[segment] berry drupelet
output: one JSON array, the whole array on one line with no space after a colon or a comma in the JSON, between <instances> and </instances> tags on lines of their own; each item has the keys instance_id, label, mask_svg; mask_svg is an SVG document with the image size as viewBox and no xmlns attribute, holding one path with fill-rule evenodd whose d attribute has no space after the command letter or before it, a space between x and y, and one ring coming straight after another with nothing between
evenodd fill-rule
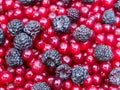
<instances>
[{"instance_id":1,"label":"berry drupelet","mask_svg":"<svg viewBox=\"0 0 120 90\"><path fill-rule=\"evenodd\" d=\"M38 21L32 20L28 22L25 26L24 30L23 31L29 35L33 37L35 37L40 31L40 25Z\"/></svg>"},{"instance_id":2,"label":"berry drupelet","mask_svg":"<svg viewBox=\"0 0 120 90\"><path fill-rule=\"evenodd\" d=\"M4 38L4 33L2 29L0 27L0 44L2 44L4 40L5 36Z\"/></svg>"},{"instance_id":3,"label":"berry drupelet","mask_svg":"<svg viewBox=\"0 0 120 90\"><path fill-rule=\"evenodd\" d=\"M82 0L82 2L87 3L91 3L95 1L96 0Z\"/></svg>"},{"instance_id":4,"label":"berry drupelet","mask_svg":"<svg viewBox=\"0 0 120 90\"><path fill-rule=\"evenodd\" d=\"M111 84L118 85L119 87L120 83L120 67L114 69L110 72L109 76L109 80Z\"/></svg>"},{"instance_id":5,"label":"berry drupelet","mask_svg":"<svg viewBox=\"0 0 120 90\"><path fill-rule=\"evenodd\" d=\"M75 8L68 8L67 11L67 15L70 19L71 22L75 22L79 19L80 15L79 10L78 10Z\"/></svg>"},{"instance_id":6,"label":"berry drupelet","mask_svg":"<svg viewBox=\"0 0 120 90\"><path fill-rule=\"evenodd\" d=\"M89 28L84 25L80 25L82 26L77 27L75 31L73 33L73 37L77 40L82 42L86 42L91 36L92 32Z\"/></svg>"},{"instance_id":7,"label":"berry drupelet","mask_svg":"<svg viewBox=\"0 0 120 90\"><path fill-rule=\"evenodd\" d=\"M51 90L51 89L47 84L46 82L38 82L33 85L31 90Z\"/></svg>"},{"instance_id":8,"label":"berry drupelet","mask_svg":"<svg viewBox=\"0 0 120 90\"><path fill-rule=\"evenodd\" d=\"M56 50L54 49L50 49L46 51L42 54L42 59L43 63L50 67L54 67L58 65L60 65L60 61L61 57L60 53Z\"/></svg>"},{"instance_id":9,"label":"berry drupelet","mask_svg":"<svg viewBox=\"0 0 120 90\"><path fill-rule=\"evenodd\" d=\"M57 67L55 73L56 71L56 77L60 78L64 80L64 79L68 79L71 75L71 66L70 68L67 64L64 64L60 65Z\"/></svg>"},{"instance_id":10,"label":"berry drupelet","mask_svg":"<svg viewBox=\"0 0 120 90\"><path fill-rule=\"evenodd\" d=\"M24 27L24 26L21 21L17 19L14 19L8 23L8 29L9 33L13 36L15 36L23 31Z\"/></svg>"},{"instance_id":11,"label":"berry drupelet","mask_svg":"<svg viewBox=\"0 0 120 90\"><path fill-rule=\"evenodd\" d=\"M68 5L71 1L72 0L60 0L66 5Z\"/></svg>"},{"instance_id":12,"label":"berry drupelet","mask_svg":"<svg viewBox=\"0 0 120 90\"><path fill-rule=\"evenodd\" d=\"M23 5L27 5L31 4L36 0L20 0L20 1Z\"/></svg>"},{"instance_id":13,"label":"berry drupelet","mask_svg":"<svg viewBox=\"0 0 120 90\"><path fill-rule=\"evenodd\" d=\"M21 66L23 63L23 61L19 51L17 49L13 48L12 48L6 53L5 58L7 64L12 67L17 66Z\"/></svg>"},{"instance_id":14,"label":"berry drupelet","mask_svg":"<svg viewBox=\"0 0 120 90\"><path fill-rule=\"evenodd\" d=\"M113 55L113 54L110 48L106 45L99 44L101 45L97 45L94 50L94 56L97 60L102 61L107 61L111 59Z\"/></svg>"},{"instance_id":15,"label":"berry drupelet","mask_svg":"<svg viewBox=\"0 0 120 90\"><path fill-rule=\"evenodd\" d=\"M13 44L14 44L14 47L20 50L23 50L28 48L31 47L32 43L32 40L30 36L25 33L21 33L15 36Z\"/></svg>"},{"instance_id":16,"label":"berry drupelet","mask_svg":"<svg viewBox=\"0 0 120 90\"><path fill-rule=\"evenodd\" d=\"M77 66L73 68L72 73L72 77L71 78L74 83L78 84L82 84L82 83L86 78L88 74L87 68L86 70L83 66Z\"/></svg>"},{"instance_id":17,"label":"berry drupelet","mask_svg":"<svg viewBox=\"0 0 120 90\"><path fill-rule=\"evenodd\" d=\"M61 15L57 16L54 18L52 23L53 27L56 31L57 32L65 32L69 29L70 25L70 19L65 15Z\"/></svg>"},{"instance_id":18,"label":"berry drupelet","mask_svg":"<svg viewBox=\"0 0 120 90\"><path fill-rule=\"evenodd\" d=\"M116 22L116 17L114 11L111 9L106 10L103 14L102 19L103 23L110 24L114 24L115 20Z\"/></svg>"},{"instance_id":19,"label":"berry drupelet","mask_svg":"<svg viewBox=\"0 0 120 90\"><path fill-rule=\"evenodd\" d=\"M118 0L114 5L115 8L119 11L120 11L120 0Z\"/></svg>"}]
</instances>

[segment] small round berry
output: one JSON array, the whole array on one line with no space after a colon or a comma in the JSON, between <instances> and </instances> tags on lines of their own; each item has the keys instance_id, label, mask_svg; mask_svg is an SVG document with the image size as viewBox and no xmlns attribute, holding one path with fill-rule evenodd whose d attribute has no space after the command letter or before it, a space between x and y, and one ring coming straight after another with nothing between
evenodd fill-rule
<instances>
[{"instance_id":1,"label":"small round berry","mask_svg":"<svg viewBox=\"0 0 120 90\"><path fill-rule=\"evenodd\" d=\"M55 66L60 64L61 55L60 54L57 50L53 49L50 49L46 51L42 54L42 58L43 64L44 62L47 66L51 67L55 67Z\"/></svg>"},{"instance_id":2,"label":"small round berry","mask_svg":"<svg viewBox=\"0 0 120 90\"><path fill-rule=\"evenodd\" d=\"M14 48L11 48L7 53L5 57L6 63L10 66L19 66L23 64L23 61L21 56L18 50Z\"/></svg>"},{"instance_id":3,"label":"small round berry","mask_svg":"<svg viewBox=\"0 0 120 90\"><path fill-rule=\"evenodd\" d=\"M38 21L32 20L28 22L25 26L24 30L23 31L29 35L33 37L35 37L40 31L40 25Z\"/></svg>"},{"instance_id":4,"label":"small round berry","mask_svg":"<svg viewBox=\"0 0 120 90\"><path fill-rule=\"evenodd\" d=\"M33 3L35 1L33 0L20 0L20 2L24 5L28 5Z\"/></svg>"},{"instance_id":5,"label":"small round berry","mask_svg":"<svg viewBox=\"0 0 120 90\"><path fill-rule=\"evenodd\" d=\"M0 44L2 44L5 37L4 38L4 33L2 29L0 27Z\"/></svg>"},{"instance_id":6,"label":"small round berry","mask_svg":"<svg viewBox=\"0 0 120 90\"><path fill-rule=\"evenodd\" d=\"M88 72L83 66L75 66L77 67L73 68L72 73L72 77L71 77L73 82L77 84L81 84L84 80L85 79L86 79Z\"/></svg>"},{"instance_id":7,"label":"small round berry","mask_svg":"<svg viewBox=\"0 0 120 90\"><path fill-rule=\"evenodd\" d=\"M47 84L46 82L38 82L33 85L31 90L51 90L51 89Z\"/></svg>"},{"instance_id":8,"label":"small round berry","mask_svg":"<svg viewBox=\"0 0 120 90\"><path fill-rule=\"evenodd\" d=\"M109 24L114 24L114 23L116 20L115 14L113 10L111 9L106 10L103 14L102 19L102 20L104 23Z\"/></svg>"},{"instance_id":9,"label":"small round berry","mask_svg":"<svg viewBox=\"0 0 120 90\"><path fill-rule=\"evenodd\" d=\"M58 15L60 16L56 16L53 20L52 24L54 29L58 32L65 32L69 29L70 25L70 20L67 16L63 15Z\"/></svg>"},{"instance_id":10,"label":"small round berry","mask_svg":"<svg viewBox=\"0 0 120 90\"><path fill-rule=\"evenodd\" d=\"M8 30L11 35L14 36L20 33L21 33L24 28L24 27L21 21L17 19L14 19L8 23Z\"/></svg>"},{"instance_id":11,"label":"small round berry","mask_svg":"<svg viewBox=\"0 0 120 90\"><path fill-rule=\"evenodd\" d=\"M97 45L94 50L94 56L97 60L102 61L107 61L111 59L113 55L113 54L110 48L106 45L99 44L101 45Z\"/></svg>"},{"instance_id":12,"label":"small round berry","mask_svg":"<svg viewBox=\"0 0 120 90\"><path fill-rule=\"evenodd\" d=\"M79 41L84 42L85 42L91 37L92 31L87 27L84 25L80 25L82 26L77 27L73 34L74 38Z\"/></svg>"},{"instance_id":13,"label":"small round berry","mask_svg":"<svg viewBox=\"0 0 120 90\"><path fill-rule=\"evenodd\" d=\"M64 80L64 79L68 79L70 77L71 73L71 66L70 68L67 64L63 64L61 65L60 65L57 67L55 73L56 71L56 77L60 78Z\"/></svg>"},{"instance_id":14,"label":"small round berry","mask_svg":"<svg viewBox=\"0 0 120 90\"><path fill-rule=\"evenodd\" d=\"M119 68L115 68L110 72L109 77L110 84L111 83L115 85L118 85L119 87L120 83L120 68L118 67Z\"/></svg>"},{"instance_id":15,"label":"small round berry","mask_svg":"<svg viewBox=\"0 0 120 90\"><path fill-rule=\"evenodd\" d=\"M14 47L20 50L23 50L29 48L32 44L32 40L30 36L25 33L21 33L17 35L16 36L14 39Z\"/></svg>"},{"instance_id":16,"label":"small round berry","mask_svg":"<svg viewBox=\"0 0 120 90\"><path fill-rule=\"evenodd\" d=\"M67 11L67 15L70 19L71 22L75 22L79 19L80 15L79 10L78 10L75 8L68 8Z\"/></svg>"}]
</instances>

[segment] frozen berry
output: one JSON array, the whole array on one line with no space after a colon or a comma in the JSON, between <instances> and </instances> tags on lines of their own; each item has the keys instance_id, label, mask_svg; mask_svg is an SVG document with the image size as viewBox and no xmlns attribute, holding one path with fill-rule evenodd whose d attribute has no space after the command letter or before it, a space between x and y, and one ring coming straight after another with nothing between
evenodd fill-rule
<instances>
[{"instance_id":1,"label":"frozen berry","mask_svg":"<svg viewBox=\"0 0 120 90\"><path fill-rule=\"evenodd\" d=\"M68 8L67 11L67 15L70 19L71 22L75 22L79 19L80 15L79 10L78 10L75 8Z\"/></svg>"},{"instance_id":2,"label":"frozen berry","mask_svg":"<svg viewBox=\"0 0 120 90\"><path fill-rule=\"evenodd\" d=\"M102 21L107 24L114 24L115 20L116 22L116 17L114 11L111 9L109 9L104 12L102 17Z\"/></svg>"},{"instance_id":3,"label":"frozen berry","mask_svg":"<svg viewBox=\"0 0 120 90\"><path fill-rule=\"evenodd\" d=\"M46 82L38 82L33 85L31 90L51 90L51 89L47 84Z\"/></svg>"},{"instance_id":4,"label":"frozen berry","mask_svg":"<svg viewBox=\"0 0 120 90\"><path fill-rule=\"evenodd\" d=\"M35 37L40 31L40 25L38 21L32 20L30 21L25 25L24 32L33 37Z\"/></svg>"},{"instance_id":5,"label":"frozen berry","mask_svg":"<svg viewBox=\"0 0 120 90\"><path fill-rule=\"evenodd\" d=\"M67 16L63 15L58 15L60 16L56 16L53 20L52 24L54 29L58 32L65 32L69 29L70 25L70 20Z\"/></svg>"},{"instance_id":6,"label":"frozen berry","mask_svg":"<svg viewBox=\"0 0 120 90\"><path fill-rule=\"evenodd\" d=\"M17 19L14 19L8 23L8 30L11 35L14 36L20 33L21 33L24 28L24 27L21 21Z\"/></svg>"},{"instance_id":7,"label":"frozen berry","mask_svg":"<svg viewBox=\"0 0 120 90\"><path fill-rule=\"evenodd\" d=\"M4 33L2 29L0 27L0 44L2 44L4 39Z\"/></svg>"},{"instance_id":8,"label":"frozen berry","mask_svg":"<svg viewBox=\"0 0 120 90\"><path fill-rule=\"evenodd\" d=\"M84 25L80 25L82 26L77 27L73 34L74 38L79 41L84 42L86 42L90 37L92 33L92 32L89 28Z\"/></svg>"},{"instance_id":9,"label":"frozen berry","mask_svg":"<svg viewBox=\"0 0 120 90\"><path fill-rule=\"evenodd\" d=\"M17 49L13 48L11 48L7 53L5 57L6 63L10 66L19 66L23 64L23 61L19 51Z\"/></svg>"},{"instance_id":10,"label":"frozen berry","mask_svg":"<svg viewBox=\"0 0 120 90\"><path fill-rule=\"evenodd\" d=\"M99 44L101 45L97 45L94 50L94 56L97 60L102 61L107 61L111 59L113 55L113 54L110 48L106 45Z\"/></svg>"},{"instance_id":11,"label":"frozen berry","mask_svg":"<svg viewBox=\"0 0 120 90\"><path fill-rule=\"evenodd\" d=\"M30 36L25 33L21 33L17 35L16 36L14 39L14 47L20 50L23 50L29 48L32 44L32 40Z\"/></svg>"},{"instance_id":12,"label":"frozen berry","mask_svg":"<svg viewBox=\"0 0 120 90\"><path fill-rule=\"evenodd\" d=\"M118 85L119 87L120 83L120 67L114 69L110 72L109 77L110 84L111 83L115 85Z\"/></svg>"},{"instance_id":13,"label":"frozen berry","mask_svg":"<svg viewBox=\"0 0 120 90\"><path fill-rule=\"evenodd\" d=\"M118 0L114 5L115 8L119 11L120 11L120 0Z\"/></svg>"},{"instance_id":14,"label":"frozen berry","mask_svg":"<svg viewBox=\"0 0 120 90\"><path fill-rule=\"evenodd\" d=\"M82 0L82 2L87 3L91 3L95 1L96 0Z\"/></svg>"},{"instance_id":15,"label":"frozen berry","mask_svg":"<svg viewBox=\"0 0 120 90\"><path fill-rule=\"evenodd\" d=\"M68 5L71 1L72 0L60 0L66 5Z\"/></svg>"},{"instance_id":16,"label":"frozen berry","mask_svg":"<svg viewBox=\"0 0 120 90\"><path fill-rule=\"evenodd\" d=\"M20 0L20 2L24 5L28 5L33 3L35 1L33 0Z\"/></svg>"},{"instance_id":17,"label":"frozen berry","mask_svg":"<svg viewBox=\"0 0 120 90\"><path fill-rule=\"evenodd\" d=\"M57 50L53 49L50 49L46 51L42 54L42 58L43 64L44 62L47 66L51 67L54 67L60 64L60 62L61 56Z\"/></svg>"},{"instance_id":18,"label":"frozen berry","mask_svg":"<svg viewBox=\"0 0 120 90\"><path fill-rule=\"evenodd\" d=\"M61 64L63 65L59 65L56 69L56 77L60 78L64 80L64 79L68 79L71 75L71 67L70 67L66 64Z\"/></svg>"},{"instance_id":19,"label":"frozen berry","mask_svg":"<svg viewBox=\"0 0 120 90\"><path fill-rule=\"evenodd\" d=\"M77 84L81 84L86 78L88 74L87 68L86 70L83 66L77 66L73 68L72 73L72 77L71 77L73 82Z\"/></svg>"}]
</instances>

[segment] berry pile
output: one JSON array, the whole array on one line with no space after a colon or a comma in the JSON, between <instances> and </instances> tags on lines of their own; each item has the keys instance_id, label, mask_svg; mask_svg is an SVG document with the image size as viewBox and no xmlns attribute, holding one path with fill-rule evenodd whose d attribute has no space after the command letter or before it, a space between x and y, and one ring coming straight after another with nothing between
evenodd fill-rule
<instances>
[{"instance_id":1,"label":"berry pile","mask_svg":"<svg viewBox=\"0 0 120 90\"><path fill-rule=\"evenodd\" d=\"M120 0L0 0L0 90L120 90Z\"/></svg>"}]
</instances>

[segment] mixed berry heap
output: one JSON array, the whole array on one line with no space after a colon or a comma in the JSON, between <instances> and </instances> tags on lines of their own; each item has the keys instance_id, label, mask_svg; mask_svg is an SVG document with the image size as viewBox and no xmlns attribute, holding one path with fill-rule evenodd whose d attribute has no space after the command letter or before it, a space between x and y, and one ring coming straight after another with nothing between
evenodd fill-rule
<instances>
[{"instance_id":1,"label":"mixed berry heap","mask_svg":"<svg viewBox=\"0 0 120 90\"><path fill-rule=\"evenodd\" d=\"M120 90L120 0L0 0L0 90Z\"/></svg>"}]
</instances>

